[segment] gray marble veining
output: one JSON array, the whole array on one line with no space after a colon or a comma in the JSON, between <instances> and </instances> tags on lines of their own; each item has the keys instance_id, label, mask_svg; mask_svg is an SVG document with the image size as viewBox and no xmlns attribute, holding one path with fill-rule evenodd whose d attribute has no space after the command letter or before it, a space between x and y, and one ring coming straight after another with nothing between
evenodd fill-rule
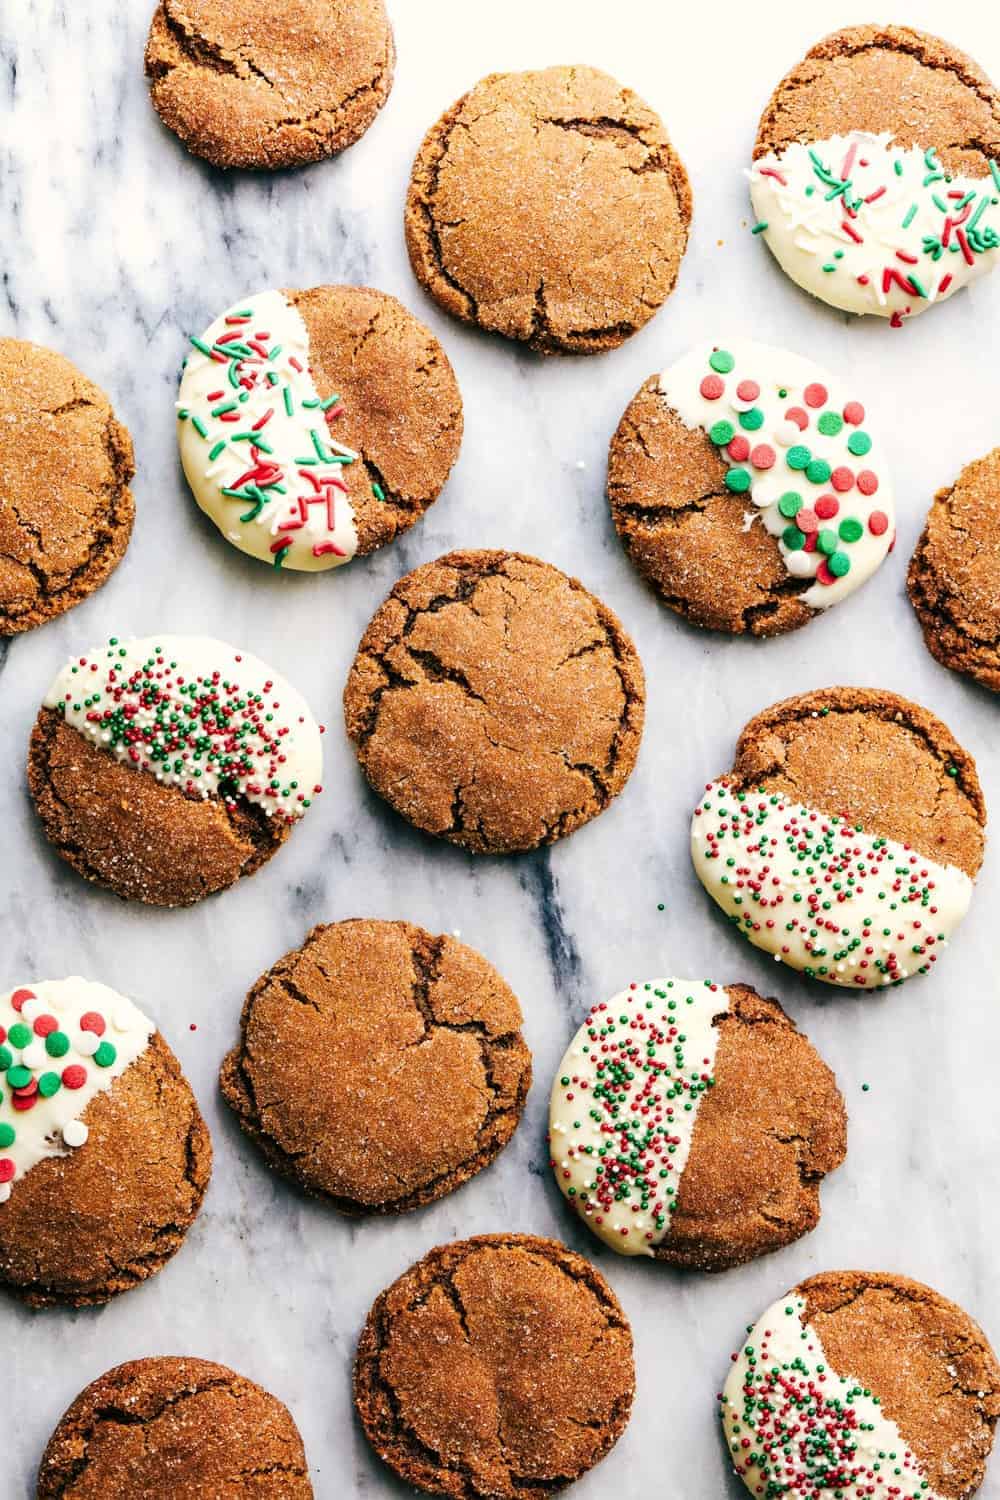
<instances>
[{"instance_id":1,"label":"gray marble veining","mask_svg":"<svg viewBox=\"0 0 1000 1500\"><path fill-rule=\"evenodd\" d=\"M895 334L877 320L855 325L797 293L750 238L743 168L769 88L823 30L857 17L845 0L833 0L819 19L770 0L676 9L647 0L513 0L494 8L453 0L394 0L399 59L396 89L367 137L339 161L273 177L223 176L192 159L160 127L148 103L140 62L152 0L4 0L0 12L0 331L59 347L108 390L136 439L138 525L126 560L103 591L59 622L0 647L5 880L0 895L4 983L81 971L130 993L156 1017L193 1082L214 1134L217 1167L204 1212L183 1251L161 1276L102 1311L28 1313L7 1299L0 1306L8 1395L0 1493L27 1500L46 1435L81 1385L115 1362L147 1353L188 1352L228 1362L283 1396L300 1422L320 1498L402 1494L370 1454L351 1417L349 1374L354 1342L372 1296L425 1249L452 1236L507 1228L560 1236L592 1257L613 1282L637 1330L638 1393L631 1427L612 1457L579 1486L580 1497L666 1495L701 1500L744 1493L727 1475L713 1401L743 1327L790 1284L820 1267L886 1267L921 1277L964 1304L999 1342L996 1060L1000 1038L994 907L1000 900L997 849L990 848L970 917L934 975L888 994L861 997L809 986L741 943L696 885L686 853L688 811L704 780L727 766L738 727L759 707L797 690L843 681L891 687L935 709L978 758L988 801L1000 810L1000 704L929 659L902 590L905 566L933 491L1000 439L994 331L1000 326L1000 275ZM348 664L366 620L400 572L455 545L508 545L539 554L579 575L622 615L648 668L649 706L644 749L629 788L604 817L553 849L515 860L476 860L415 834L367 792L342 733L339 699ZM248 984L315 922L357 914L405 916L436 930L456 930L497 964L522 999L537 1078L522 1127L494 1167L442 1203L394 1222L346 1223L275 1181L220 1107L214 1080ZM614 1257L569 1218L548 1173L544 1130L550 1074L590 1001L657 973L745 980L778 995L836 1070L851 1112L850 1158L825 1188L822 1226L798 1246L721 1278L687 1276ZM697 635L659 607L623 558L603 498L605 448L622 410L643 379L698 338L731 332L797 348L856 379L891 451L901 515L899 548L873 583L802 633L764 645ZM419 292L407 265L400 218L408 168L424 128L484 72L578 59L603 64L659 107L693 177L697 221L677 293L652 325L618 353L589 360L540 360L451 323ZM225 546L189 500L176 458L171 405L185 336L246 291L340 280L376 285L399 295L444 339L466 398L466 442L451 484L423 523L396 546L335 575L279 577ZM27 801L21 766L39 698L67 653L112 635L166 629L218 634L257 652L293 679L327 723L325 794L285 850L253 880L189 912L144 911L86 887L44 845ZM976 0L952 0L948 33L1000 76L1000 23ZM935 30L939 6L911 0L904 19ZM1000 1460L981 1494L1000 1497Z\"/></svg>"}]
</instances>

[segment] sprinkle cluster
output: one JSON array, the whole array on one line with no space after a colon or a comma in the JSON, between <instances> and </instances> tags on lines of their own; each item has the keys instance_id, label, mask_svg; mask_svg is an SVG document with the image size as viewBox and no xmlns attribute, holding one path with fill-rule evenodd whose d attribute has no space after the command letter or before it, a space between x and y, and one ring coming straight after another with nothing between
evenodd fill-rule
<instances>
[{"instance_id":1,"label":"sprinkle cluster","mask_svg":"<svg viewBox=\"0 0 1000 1500\"><path fill-rule=\"evenodd\" d=\"M731 1379L721 1400L723 1419L735 1470L761 1500L792 1496L799 1500L868 1500L934 1500L929 1484L894 1424L881 1413L879 1398L857 1381L844 1379L828 1367L815 1330L802 1324L803 1302L798 1297L784 1306L778 1305L748 1332L752 1340L733 1356L740 1382Z\"/></svg>"},{"instance_id":2,"label":"sprinkle cluster","mask_svg":"<svg viewBox=\"0 0 1000 1500\"><path fill-rule=\"evenodd\" d=\"M566 1196L597 1232L617 1248L637 1251L664 1238L686 1160L698 1102L713 1085L714 1044L712 1016L728 1007L728 995L706 980L701 998L677 981L631 985L626 993L594 1007L565 1058L553 1091L550 1135L551 1165Z\"/></svg>"},{"instance_id":3,"label":"sprinkle cluster","mask_svg":"<svg viewBox=\"0 0 1000 1500\"><path fill-rule=\"evenodd\" d=\"M296 726L307 723L304 714L282 714L274 680L266 677L259 689L239 679L243 655L233 652L231 672L219 667L185 670L184 664L157 644L141 643L141 653L111 637L106 650L76 659L68 670L69 686L55 706L89 737L124 760L193 796L218 796L229 803L242 796L263 806L270 815L291 821L302 815L322 788L319 784L300 785L295 773L294 737Z\"/></svg>"},{"instance_id":4,"label":"sprinkle cluster","mask_svg":"<svg viewBox=\"0 0 1000 1500\"><path fill-rule=\"evenodd\" d=\"M188 381L183 381L178 420L191 425L204 445L209 475L218 474L218 490L238 511L240 525L265 524L271 537L267 550L276 569L283 566L299 532L306 532L312 558L349 558L337 520L338 502L349 508L349 492L341 471L358 459L355 451L333 440L328 429L346 409L338 395L320 399L309 368L297 352L277 341L270 328L260 326L252 303L222 316L223 331L210 339L191 337L195 350L218 369L219 384L183 403ZM272 433L293 423L295 429L277 441ZM307 358L305 337L300 352Z\"/></svg>"},{"instance_id":5,"label":"sprinkle cluster","mask_svg":"<svg viewBox=\"0 0 1000 1500\"><path fill-rule=\"evenodd\" d=\"M709 891L749 939L813 977L864 987L895 983L914 973L926 973L968 902L972 881L955 867L942 867L895 840L865 834L858 825L765 791L735 791L727 782L708 783L705 797L694 813L692 836L696 870Z\"/></svg>"},{"instance_id":6,"label":"sprinkle cluster","mask_svg":"<svg viewBox=\"0 0 1000 1500\"><path fill-rule=\"evenodd\" d=\"M879 474L863 462L872 450L872 437L864 429L865 407L854 398L833 406L827 386L819 380L805 385L799 400L788 386L772 392L765 376L743 371L734 374L737 359L728 349L716 348L708 355L708 370L700 381L699 392L704 401L727 408L708 427L709 436L729 464L724 482L733 494L748 494L758 506L776 506L780 519L773 529L781 538L789 571L798 576L814 575L820 584L828 587L851 572L853 551L866 533L875 538L883 537L891 525L886 511L864 505L880 490ZM775 397L782 403L780 418L769 431L764 402ZM773 487L774 470L787 472L787 488Z\"/></svg>"},{"instance_id":7,"label":"sprinkle cluster","mask_svg":"<svg viewBox=\"0 0 1000 1500\"><path fill-rule=\"evenodd\" d=\"M112 1069L118 1058L118 1050L108 1035L108 1019L100 1010L90 1010L65 1025L30 988L18 988L0 1008L5 1024L0 1024L0 1074L6 1087L6 1097L0 1089L0 1202L6 1201L19 1171L14 1156L7 1154L17 1145L22 1118L64 1090L76 1092L86 1088L91 1069ZM73 1149L85 1143L88 1135L87 1125L75 1119L64 1124L61 1134L64 1145Z\"/></svg>"}]
</instances>

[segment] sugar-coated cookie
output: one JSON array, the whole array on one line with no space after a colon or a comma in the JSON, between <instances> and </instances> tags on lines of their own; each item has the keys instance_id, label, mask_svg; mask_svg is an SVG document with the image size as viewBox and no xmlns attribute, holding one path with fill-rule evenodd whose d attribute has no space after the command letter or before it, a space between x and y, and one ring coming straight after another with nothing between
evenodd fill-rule
<instances>
[{"instance_id":1,"label":"sugar-coated cookie","mask_svg":"<svg viewBox=\"0 0 1000 1500\"><path fill-rule=\"evenodd\" d=\"M775 1000L761 998L750 986L672 979L642 982L595 1006L565 1053L552 1086L550 1105L551 1166L560 1189L592 1232L618 1253L651 1257L672 1265L718 1272L789 1244L818 1224L820 1181L842 1162L846 1149L846 1113L833 1074Z\"/></svg>"},{"instance_id":2,"label":"sugar-coated cookie","mask_svg":"<svg viewBox=\"0 0 1000 1500\"><path fill-rule=\"evenodd\" d=\"M987 688L1000 692L1000 447L966 466L952 487L942 489L935 498L908 569L907 588L929 650L942 665L970 676Z\"/></svg>"},{"instance_id":3,"label":"sugar-coated cookie","mask_svg":"<svg viewBox=\"0 0 1000 1500\"><path fill-rule=\"evenodd\" d=\"M221 1365L190 1357L149 1357L112 1368L86 1387L64 1414L48 1442L39 1470L35 1500L203 1500L312 1500L313 1493L301 1437L288 1409L275 1397L245 1377Z\"/></svg>"},{"instance_id":4,"label":"sugar-coated cookie","mask_svg":"<svg viewBox=\"0 0 1000 1500\"><path fill-rule=\"evenodd\" d=\"M637 758L644 716L645 686L639 655L614 614L574 579L534 557L498 550L452 552L402 577L372 619L359 646L344 693L346 727L370 784L403 816L418 827L476 852L501 853L528 849L560 839L600 813L625 785Z\"/></svg>"},{"instance_id":5,"label":"sugar-coated cookie","mask_svg":"<svg viewBox=\"0 0 1000 1500\"><path fill-rule=\"evenodd\" d=\"M314 571L337 567L379 548L410 527L437 497L459 452L463 425L461 396L449 361L436 338L393 297L366 287L322 286L306 291L266 291L247 297L217 317L193 343L182 370L177 406L179 449L185 473L198 505L233 546L277 568Z\"/></svg>"},{"instance_id":6,"label":"sugar-coated cookie","mask_svg":"<svg viewBox=\"0 0 1000 1500\"><path fill-rule=\"evenodd\" d=\"M278 6L267 0L161 0L152 19L144 60L152 101L162 121L192 153L224 168L272 169L304 165L333 155L353 144L369 127L391 91L395 55L392 32L383 0L285 0Z\"/></svg>"},{"instance_id":7,"label":"sugar-coated cookie","mask_svg":"<svg viewBox=\"0 0 1000 1500\"><path fill-rule=\"evenodd\" d=\"M673 610L700 627L768 637L799 627L864 583L884 560L896 536L893 489L884 451L869 429L866 410L853 387L801 356L745 340L727 340L724 344L702 343L642 386L625 413L610 446L608 488L614 523L631 559Z\"/></svg>"},{"instance_id":8,"label":"sugar-coated cookie","mask_svg":"<svg viewBox=\"0 0 1000 1500\"><path fill-rule=\"evenodd\" d=\"M130 1000L102 985L78 977L19 986L0 998L0 1283L32 1305L101 1303L149 1278L177 1252L201 1206L211 1172L212 1144L195 1100L175 1058L153 1024Z\"/></svg>"},{"instance_id":9,"label":"sugar-coated cookie","mask_svg":"<svg viewBox=\"0 0 1000 1500\"><path fill-rule=\"evenodd\" d=\"M591 1264L555 1240L514 1234L482 1236L437 1247L415 1264L375 1300L359 1342L354 1375L355 1401L364 1431L376 1452L406 1483L432 1494L541 1500L575 1481L608 1454L628 1423L635 1384L631 1328L611 1288Z\"/></svg>"},{"instance_id":10,"label":"sugar-coated cookie","mask_svg":"<svg viewBox=\"0 0 1000 1500\"><path fill-rule=\"evenodd\" d=\"M932 713L894 694L875 689L839 687L812 692L780 702L751 719L739 737L733 769L706 785L692 818L691 847L695 871L711 896L750 942L789 966L828 983L871 989L928 972L966 913L983 855L986 811L974 761Z\"/></svg>"},{"instance_id":11,"label":"sugar-coated cookie","mask_svg":"<svg viewBox=\"0 0 1000 1500\"><path fill-rule=\"evenodd\" d=\"M445 1195L487 1166L508 1142L520 1119L531 1078L531 1058L520 1032L522 1017L516 997L484 957L451 936L435 936L407 922L358 919L314 928L300 949L283 956L251 989L243 1010L240 1041L221 1067L221 1090L247 1134L259 1144L270 1164L304 1188L349 1214L393 1213L415 1208Z\"/></svg>"},{"instance_id":12,"label":"sugar-coated cookie","mask_svg":"<svg viewBox=\"0 0 1000 1500\"><path fill-rule=\"evenodd\" d=\"M577 66L487 76L449 110L426 135L414 165L405 214L406 238L414 273L429 293L450 313L479 327L526 343L539 352L595 353L618 346L647 322L672 292L687 242L693 204L687 176L660 119L636 94L596 68Z\"/></svg>"},{"instance_id":13,"label":"sugar-coated cookie","mask_svg":"<svg viewBox=\"0 0 1000 1500\"><path fill-rule=\"evenodd\" d=\"M59 353L27 342L4 338L0 340L0 636L9 636L38 626L78 604L102 585L119 564L130 541L135 505L128 485L135 470L131 435L116 418L106 395Z\"/></svg>"},{"instance_id":14,"label":"sugar-coated cookie","mask_svg":"<svg viewBox=\"0 0 1000 1500\"><path fill-rule=\"evenodd\" d=\"M166 635L135 640L111 639L105 646L69 660L51 684L30 737L28 784L45 831L58 853L84 877L129 899L167 906L188 905L254 872L277 850L321 790L321 731L300 693L258 658L210 638Z\"/></svg>"},{"instance_id":15,"label":"sugar-coated cookie","mask_svg":"<svg viewBox=\"0 0 1000 1500\"><path fill-rule=\"evenodd\" d=\"M720 1401L724 1436L733 1467L753 1496L798 1496L803 1500L968 1500L982 1484L1000 1410L1000 1366L982 1330L960 1307L919 1282L888 1273L850 1271L821 1273L800 1284L761 1316L734 1357Z\"/></svg>"},{"instance_id":16,"label":"sugar-coated cookie","mask_svg":"<svg viewBox=\"0 0 1000 1500\"><path fill-rule=\"evenodd\" d=\"M863 25L836 31L819 42L777 87L760 120L749 183L758 232L786 273L804 289L837 308L892 318L893 325L945 299L1000 262L1000 95L978 65L947 42L906 27Z\"/></svg>"}]
</instances>

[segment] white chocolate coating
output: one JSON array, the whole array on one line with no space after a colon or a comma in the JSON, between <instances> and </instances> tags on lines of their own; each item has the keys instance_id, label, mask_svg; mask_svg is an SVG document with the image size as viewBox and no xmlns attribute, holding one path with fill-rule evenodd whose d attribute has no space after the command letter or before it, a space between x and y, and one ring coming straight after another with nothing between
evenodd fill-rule
<instances>
[{"instance_id":1,"label":"white chocolate coating","mask_svg":"<svg viewBox=\"0 0 1000 1500\"><path fill-rule=\"evenodd\" d=\"M694 347L660 376L660 391L685 424L709 433L730 468L726 483L742 483L747 502L748 527L758 520L776 538L788 573L814 582L800 597L817 611L834 605L866 581L885 559L896 533L893 488L882 446L870 434L863 407L847 384L801 356L751 341L739 340L720 346L707 342ZM738 392L756 389L756 394L743 398ZM845 568L842 576L833 576L831 569Z\"/></svg>"},{"instance_id":2,"label":"white chocolate coating","mask_svg":"<svg viewBox=\"0 0 1000 1500\"><path fill-rule=\"evenodd\" d=\"M711 1083L719 1037L713 1018L729 1010L729 992L707 981L658 979L631 986L605 1003L595 1006L566 1051L553 1083L550 1101L550 1144L553 1170L560 1189L594 1233L619 1254L649 1256L666 1236L689 1155L700 1103Z\"/></svg>"},{"instance_id":3,"label":"white chocolate coating","mask_svg":"<svg viewBox=\"0 0 1000 1500\"><path fill-rule=\"evenodd\" d=\"M855 132L807 144L796 142L756 160L750 170L750 195L764 240L787 275L815 297L843 310L897 318L918 314L993 269L1000 259L1000 167L983 177L947 176L932 150L894 145L891 133Z\"/></svg>"},{"instance_id":4,"label":"white chocolate coating","mask_svg":"<svg viewBox=\"0 0 1000 1500\"><path fill-rule=\"evenodd\" d=\"M301 694L257 657L211 638L165 635L129 641L117 641L69 660L54 680L44 700L45 707L61 709L66 722L112 756L194 796L246 797L272 816L290 820L301 817L318 791L322 768L321 731Z\"/></svg>"},{"instance_id":5,"label":"white chocolate coating","mask_svg":"<svg viewBox=\"0 0 1000 1500\"><path fill-rule=\"evenodd\" d=\"M42 1160L65 1155L85 1144L89 1133L80 1117L94 1098L106 1091L146 1049L156 1028L130 1000L101 984L75 977L56 981L41 981L13 990L0 998L0 1023L4 1036L0 1058L5 1064L0 1093L0 1203L6 1202L20 1179ZM19 1079L18 1067L30 1072L33 1078L18 1091L11 1085L11 1073ZM101 1020L82 1027L80 1022L89 1016ZM19 1034L22 1028L31 1034L26 1042Z\"/></svg>"},{"instance_id":6,"label":"white chocolate coating","mask_svg":"<svg viewBox=\"0 0 1000 1500\"><path fill-rule=\"evenodd\" d=\"M815 1328L806 1322L806 1302L793 1292L767 1310L753 1328L732 1365L724 1387L721 1414L727 1448L736 1472L753 1495L834 1495L845 1500L943 1500L929 1484L895 1422L884 1413L876 1392L866 1391L862 1383L831 1368Z\"/></svg>"},{"instance_id":7,"label":"white chocolate coating","mask_svg":"<svg viewBox=\"0 0 1000 1500\"><path fill-rule=\"evenodd\" d=\"M794 968L833 984L871 989L926 972L967 912L974 884L958 867L940 864L900 842L859 832L850 823L774 793L754 791L738 794L723 780L709 784L692 818L691 851L696 873L710 895L754 945Z\"/></svg>"},{"instance_id":8,"label":"white chocolate coating","mask_svg":"<svg viewBox=\"0 0 1000 1500\"><path fill-rule=\"evenodd\" d=\"M336 411L336 404L321 402L310 369L309 337L304 319L282 292L271 290L249 297L220 315L208 328L185 361L178 398L178 441L183 468L197 503L232 545L265 562L293 570L318 571L343 565L355 555L358 546L354 514L341 471L358 456L332 438L324 409ZM226 348L238 351L226 358Z\"/></svg>"}]
</instances>

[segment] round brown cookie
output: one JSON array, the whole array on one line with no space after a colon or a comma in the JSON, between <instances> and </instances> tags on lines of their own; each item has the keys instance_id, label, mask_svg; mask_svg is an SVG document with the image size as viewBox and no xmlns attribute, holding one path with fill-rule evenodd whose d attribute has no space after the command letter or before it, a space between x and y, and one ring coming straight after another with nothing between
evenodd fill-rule
<instances>
[{"instance_id":1,"label":"round brown cookie","mask_svg":"<svg viewBox=\"0 0 1000 1500\"><path fill-rule=\"evenodd\" d=\"M705 431L687 426L661 395L659 376L648 378L627 408L609 447L608 493L615 527L631 560L658 591L666 604L693 624L715 630L766 637L800 627L813 618L814 611L799 597L811 581L792 577L783 562L778 540L761 525L746 528L747 497L726 490L725 475L731 467Z\"/></svg>"},{"instance_id":2,"label":"round brown cookie","mask_svg":"<svg viewBox=\"0 0 1000 1500\"><path fill-rule=\"evenodd\" d=\"M846 1112L834 1075L775 1000L764 999L748 986L668 979L636 984L595 1007L570 1044L557 1070L550 1101L551 1164L560 1189L591 1231L619 1254L649 1256L671 1265L719 1272L787 1245L815 1227L820 1218L819 1187L824 1176L841 1164L846 1151ZM664 1156L663 1135L669 1140L669 1157Z\"/></svg>"},{"instance_id":3,"label":"round brown cookie","mask_svg":"<svg viewBox=\"0 0 1000 1500\"><path fill-rule=\"evenodd\" d=\"M0 1206L0 1283L32 1306L102 1304L156 1274L180 1248L201 1207L211 1174L212 1148L209 1133L178 1062L158 1032L144 1051L108 1089L92 1098L81 1117L89 1133L85 1145L70 1154L45 1158L16 1183L9 1199Z\"/></svg>"},{"instance_id":4,"label":"round brown cookie","mask_svg":"<svg viewBox=\"0 0 1000 1500\"><path fill-rule=\"evenodd\" d=\"M988 176L990 159L1000 156L1000 97L985 73L969 56L937 37L903 26L858 25L841 29L822 39L779 83L761 117L753 157L780 150L795 141L814 141L858 130L876 134L889 131L900 146L934 146L943 165L952 172Z\"/></svg>"},{"instance_id":5,"label":"round brown cookie","mask_svg":"<svg viewBox=\"0 0 1000 1500\"><path fill-rule=\"evenodd\" d=\"M598 70L587 67L553 67L543 71L489 75L465 95L428 131L414 164L405 217L407 245L415 275L439 304L461 319L528 344L537 351L593 353L618 346L647 322L673 290L688 237L693 202L687 176L659 118L638 96Z\"/></svg>"},{"instance_id":6,"label":"round brown cookie","mask_svg":"<svg viewBox=\"0 0 1000 1500\"><path fill-rule=\"evenodd\" d=\"M392 1213L419 1207L449 1193L490 1163L509 1140L519 1121L531 1080L531 1058L520 1032L522 1017L516 998L490 964L472 949L448 936L435 936L410 923L359 919L314 928L301 948L281 958L251 989L243 1009L240 1044L224 1059L220 1087L245 1131L260 1145L270 1163L305 1189L349 1214Z\"/></svg>"},{"instance_id":7,"label":"round brown cookie","mask_svg":"<svg viewBox=\"0 0 1000 1500\"><path fill-rule=\"evenodd\" d=\"M298 166L332 156L357 141L369 127L390 92L395 56L392 33L383 0L289 0L277 8L267 0L161 0L152 20L144 61L153 103L162 121L191 152L223 168L271 169Z\"/></svg>"},{"instance_id":8,"label":"round brown cookie","mask_svg":"<svg viewBox=\"0 0 1000 1500\"><path fill-rule=\"evenodd\" d=\"M623 787L636 763L644 718L645 686L639 655L614 614L577 581L545 562L517 553L484 550L453 552L402 577L373 618L362 639L344 693L346 727L369 782L401 814L418 827L476 852L512 852L552 842L597 816Z\"/></svg>"},{"instance_id":9,"label":"round brown cookie","mask_svg":"<svg viewBox=\"0 0 1000 1500\"><path fill-rule=\"evenodd\" d=\"M605 1456L627 1426L635 1387L631 1329L619 1304L604 1278L585 1260L556 1241L521 1235L495 1235L455 1242L432 1250L376 1299L360 1339L354 1371L355 1402L366 1434L377 1453L404 1481L430 1494L538 1500L571 1484Z\"/></svg>"},{"instance_id":10,"label":"round brown cookie","mask_svg":"<svg viewBox=\"0 0 1000 1500\"><path fill-rule=\"evenodd\" d=\"M749 791L757 787L786 794L831 814L844 814L863 831L896 840L940 862L952 864L972 878L977 874L984 854L985 804L974 761L942 722L925 709L893 693L876 689L840 687L809 692L777 703L751 719L740 734L730 784Z\"/></svg>"},{"instance_id":11,"label":"round brown cookie","mask_svg":"<svg viewBox=\"0 0 1000 1500\"><path fill-rule=\"evenodd\" d=\"M316 779L321 770L320 730L303 699L290 684L249 653L206 638L163 636L121 643L118 638L68 663L52 683L34 726L29 746L28 785L45 832L56 850L79 874L127 899L165 906L189 905L253 873L275 853L321 787Z\"/></svg>"},{"instance_id":12,"label":"round brown cookie","mask_svg":"<svg viewBox=\"0 0 1000 1500\"><path fill-rule=\"evenodd\" d=\"M908 569L907 584L910 599L921 624L927 648L941 664L969 675L990 689L1000 692L1000 447L964 468L955 484L938 492Z\"/></svg>"},{"instance_id":13,"label":"round brown cookie","mask_svg":"<svg viewBox=\"0 0 1000 1500\"><path fill-rule=\"evenodd\" d=\"M890 1273L848 1271L820 1273L795 1287L760 1318L734 1360L722 1401L723 1426L736 1470L753 1494L834 1491L845 1494L892 1493L905 1500L931 1494L941 1500L969 1500L983 1481L1000 1409L1000 1366L981 1328L958 1306L919 1282Z\"/></svg>"},{"instance_id":14,"label":"round brown cookie","mask_svg":"<svg viewBox=\"0 0 1000 1500\"><path fill-rule=\"evenodd\" d=\"M128 486L135 469L130 434L116 419L105 394L62 356L43 347L13 339L0 339L0 550L0 635L10 635L35 627L77 605L104 583L124 556L133 526L134 502Z\"/></svg>"},{"instance_id":15,"label":"round brown cookie","mask_svg":"<svg viewBox=\"0 0 1000 1500\"><path fill-rule=\"evenodd\" d=\"M275 1397L246 1378L221 1365L188 1356L137 1359L108 1371L85 1388L65 1413L49 1441L40 1465L36 1500L134 1500L138 1494L149 1500L284 1500L311 1500L313 1493L301 1437L288 1409Z\"/></svg>"}]
</instances>

